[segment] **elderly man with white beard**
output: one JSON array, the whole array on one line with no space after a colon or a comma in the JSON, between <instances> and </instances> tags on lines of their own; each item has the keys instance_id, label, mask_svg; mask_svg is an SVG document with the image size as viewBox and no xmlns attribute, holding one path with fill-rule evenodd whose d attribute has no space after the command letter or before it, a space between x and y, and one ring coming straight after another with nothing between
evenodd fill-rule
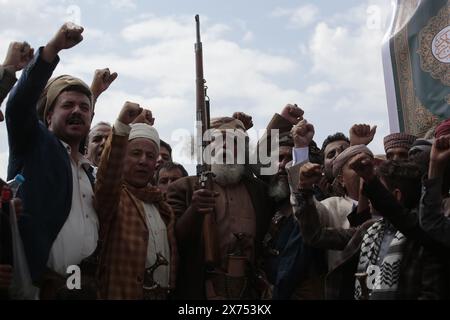
<instances>
[{"instance_id":1,"label":"elderly man with white beard","mask_svg":"<svg viewBox=\"0 0 450 320\"><path fill-rule=\"evenodd\" d=\"M274 212L273 204L268 194L268 189L266 184L249 174L245 164L240 164L238 159L247 159L235 145L234 153L228 139L218 148L213 142L210 147L216 149L215 159L229 160L222 164L218 163L212 164L211 169L215 175L212 191L205 189L200 189L198 177L194 176L179 179L168 187L167 200L172 207L178 219L175 230L180 254L179 274L175 298L180 299L258 299L261 294L255 283L259 261L262 255L262 242L272 216ZM204 218L208 214L213 215L217 235L216 244L219 254L219 258L213 274L206 272L204 243L202 227ZM229 117L211 119L211 128L216 129L230 138L230 132L237 140L242 134L246 136L244 124L239 120ZM230 268L231 261L237 257L245 261L245 277L236 276Z\"/></svg>"}]
</instances>

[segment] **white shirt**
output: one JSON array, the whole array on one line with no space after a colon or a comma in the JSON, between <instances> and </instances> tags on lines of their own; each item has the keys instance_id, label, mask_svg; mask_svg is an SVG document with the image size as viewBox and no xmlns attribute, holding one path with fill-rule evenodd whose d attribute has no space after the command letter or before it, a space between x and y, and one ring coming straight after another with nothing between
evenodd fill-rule
<instances>
[{"instance_id":1,"label":"white shirt","mask_svg":"<svg viewBox=\"0 0 450 320\"><path fill-rule=\"evenodd\" d=\"M167 235L167 228L156 207L152 204L143 203L149 234L149 238L147 250L147 254L145 267L148 268L154 265L156 261L156 253L160 253L167 261L168 265L159 266L153 274L153 280L162 287L169 287L170 263L170 248Z\"/></svg>"},{"instance_id":2,"label":"white shirt","mask_svg":"<svg viewBox=\"0 0 450 320\"><path fill-rule=\"evenodd\" d=\"M94 195L91 183L83 167L90 163L82 156L77 164L70 156L70 147L62 141L60 142L66 147L71 163L73 189L72 193L71 210L64 224L52 246L47 264L49 268L62 275L67 276L67 267L78 264L85 258L92 254L97 246L98 234L98 218L93 206L93 197Z\"/></svg>"},{"instance_id":3,"label":"white shirt","mask_svg":"<svg viewBox=\"0 0 450 320\"><path fill-rule=\"evenodd\" d=\"M293 158L292 162L292 166L296 165L296 164L309 161L309 147L297 148L293 147L295 148L292 148L292 158Z\"/></svg>"}]
</instances>

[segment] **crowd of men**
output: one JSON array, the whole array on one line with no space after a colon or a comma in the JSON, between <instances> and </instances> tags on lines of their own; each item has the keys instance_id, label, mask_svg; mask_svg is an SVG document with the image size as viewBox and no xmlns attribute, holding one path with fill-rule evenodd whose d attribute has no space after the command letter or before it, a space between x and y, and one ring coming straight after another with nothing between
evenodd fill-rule
<instances>
[{"instance_id":1,"label":"crowd of men","mask_svg":"<svg viewBox=\"0 0 450 320\"><path fill-rule=\"evenodd\" d=\"M5 226L14 228L15 219L2 212L0 259L0 289L2 299L234 299L289 299L310 300L333 299L381 300L450 299L450 118L430 130L426 137L416 137L406 133L393 133L384 138L385 155L374 155L368 146L376 135L376 126L356 124L349 129L349 136L339 132L329 135L319 148L314 140L315 128L304 117L304 112L295 104L288 104L268 122L266 135L258 142L258 146L277 144L277 173L268 176L261 173L264 164L239 163L238 152L249 153L247 130L253 126L251 117L242 112L210 120L211 129L228 138L216 148L215 158L235 161L211 164L212 183L206 187L197 176L190 176L182 165L173 162L171 146L160 138L151 112L132 102L125 102L114 124L100 122L91 127L96 101L118 76L106 69L96 71L91 86L70 75L52 77L63 50L70 49L82 41L83 28L66 22L47 44L35 52L28 43L11 42L4 64L0 66L0 103L9 95L4 113L9 145L8 181L20 173L26 178L12 204L16 211L19 234L5 232ZM82 286L74 288L68 285L72 266L79 266ZM245 150L238 150L228 137L245 137ZM5 254L7 243L15 243L12 255ZM14 73L23 69L18 81Z\"/></svg>"}]
</instances>

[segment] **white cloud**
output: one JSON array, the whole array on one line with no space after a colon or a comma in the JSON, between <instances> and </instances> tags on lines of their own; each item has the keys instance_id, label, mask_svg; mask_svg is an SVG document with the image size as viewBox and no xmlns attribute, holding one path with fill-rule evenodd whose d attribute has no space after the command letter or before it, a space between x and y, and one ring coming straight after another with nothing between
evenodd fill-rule
<instances>
[{"instance_id":1,"label":"white cloud","mask_svg":"<svg viewBox=\"0 0 450 320\"><path fill-rule=\"evenodd\" d=\"M352 123L369 123L378 124L379 132L374 145L375 152L382 152L381 138L387 131L387 116L382 75L380 48L381 31L367 29L364 16L366 5L358 6L343 14L347 20L337 18L326 21L320 18L316 5L307 5L291 10L280 9L273 11L280 17L287 17L290 29L315 25L306 43L290 44L299 48L299 56L293 59L281 54L275 55L251 46L260 35L257 30L249 30L244 23L231 24L211 23L207 16L202 16L202 39L204 47L204 69L211 100L212 116L230 115L235 111L243 111L253 115L256 129L264 128L272 115L280 111L286 103L299 103L306 111L306 117L316 125L316 141L320 144L327 135L339 131L347 132ZM151 107L156 118L156 126L164 139L169 140L174 130L182 128L193 132L195 116L195 71L194 56L195 26L193 16L163 16L141 12L138 18L133 16L121 31L116 33L94 26L86 26L85 40L80 46L63 54L55 74L67 73L81 77L89 83L95 69L107 67L119 73L119 77L109 90L99 99L94 122L102 120L113 122L124 102L130 100ZM66 5L60 5L59 9L48 9L50 2L45 0L43 7L32 1L19 0L30 4L31 11L26 8L20 24L35 17L30 24L33 30L21 28L4 11L0 12L1 24L0 40L26 36L42 43L48 39L61 23L53 18L55 10L65 14ZM301 65L302 85L295 82ZM231 41L229 35L241 32L242 36ZM295 80L291 82L275 81L286 76ZM12 1L8 2L9 12L14 12ZM5 30L10 23L15 34ZM43 22L42 30L36 25ZM108 51L103 49L106 40ZM299 8L308 8L300 13Z\"/></svg>"},{"instance_id":2,"label":"white cloud","mask_svg":"<svg viewBox=\"0 0 450 320\"><path fill-rule=\"evenodd\" d=\"M242 39L245 42L249 42L253 40L254 38L254 33L250 31L247 31L244 35Z\"/></svg>"},{"instance_id":3,"label":"white cloud","mask_svg":"<svg viewBox=\"0 0 450 320\"><path fill-rule=\"evenodd\" d=\"M293 9L283 8L277 8L273 11L271 15L275 17L287 17L289 22L289 27L294 28L304 28L309 26L316 22L318 18L319 14L319 8L312 4L306 4Z\"/></svg>"},{"instance_id":4,"label":"white cloud","mask_svg":"<svg viewBox=\"0 0 450 320\"><path fill-rule=\"evenodd\" d=\"M113 8L116 9L135 9L136 7L134 0L111 0L110 2Z\"/></svg>"},{"instance_id":5,"label":"white cloud","mask_svg":"<svg viewBox=\"0 0 450 320\"><path fill-rule=\"evenodd\" d=\"M352 124L359 123L378 124L378 133L371 147L377 153L383 153L382 137L388 133L387 118L387 111L382 70L381 49L383 30L368 28L364 14L367 5L361 5L350 10L346 15L346 21L335 20L318 22L310 39L306 46L301 45L302 50L311 61L311 66L307 75L316 80L305 90L311 101L311 112L305 116L313 118L316 123L317 140L321 141L328 134L338 131L347 133ZM350 25L348 21L354 21Z\"/></svg>"}]
</instances>

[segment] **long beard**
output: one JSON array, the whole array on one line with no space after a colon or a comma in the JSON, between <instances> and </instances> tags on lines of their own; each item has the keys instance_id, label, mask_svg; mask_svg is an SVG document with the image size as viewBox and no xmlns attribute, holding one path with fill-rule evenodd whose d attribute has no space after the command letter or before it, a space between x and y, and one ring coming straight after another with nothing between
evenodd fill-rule
<instances>
[{"instance_id":1,"label":"long beard","mask_svg":"<svg viewBox=\"0 0 450 320\"><path fill-rule=\"evenodd\" d=\"M215 175L214 179L219 185L223 186L227 186L236 184L240 182L244 174L245 170L245 165L239 164L211 164L211 170Z\"/></svg>"},{"instance_id":2,"label":"long beard","mask_svg":"<svg viewBox=\"0 0 450 320\"><path fill-rule=\"evenodd\" d=\"M286 178L276 175L269 185L269 190L268 192L270 197L276 202L280 202L285 200L289 198L290 194L290 190L288 182Z\"/></svg>"}]
</instances>

